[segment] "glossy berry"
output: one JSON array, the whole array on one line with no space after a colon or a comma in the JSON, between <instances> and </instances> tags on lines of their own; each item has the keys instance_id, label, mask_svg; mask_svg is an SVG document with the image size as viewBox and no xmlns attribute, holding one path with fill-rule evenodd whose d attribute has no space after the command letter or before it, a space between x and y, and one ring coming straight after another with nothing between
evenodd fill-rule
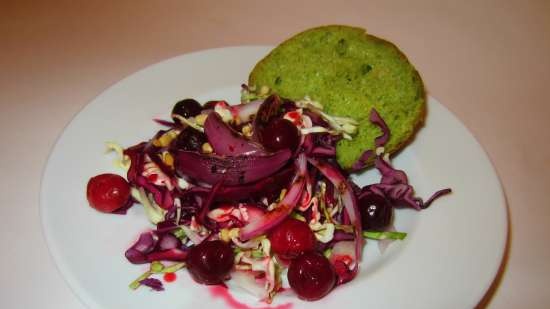
<instances>
[{"instance_id":1,"label":"glossy berry","mask_svg":"<svg viewBox=\"0 0 550 309\"><path fill-rule=\"evenodd\" d=\"M317 300L327 295L332 289L336 282L336 274L331 264L327 258L318 252L308 252L291 261L288 271L288 280L291 287L298 296L299 298L310 301Z\"/></svg>"},{"instance_id":2,"label":"glossy berry","mask_svg":"<svg viewBox=\"0 0 550 309\"><path fill-rule=\"evenodd\" d=\"M269 238L273 252L284 259L291 259L296 257L305 252L311 251L315 248L316 239L308 224L304 222L291 218L288 218L273 229L269 235Z\"/></svg>"},{"instance_id":3,"label":"glossy berry","mask_svg":"<svg viewBox=\"0 0 550 309\"><path fill-rule=\"evenodd\" d=\"M218 240L212 241L205 241L191 248L187 257L187 267L192 277L196 282L209 285L222 283L226 279L234 264L234 258L233 251L229 244Z\"/></svg>"},{"instance_id":4,"label":"glossy berry","mask_svg":"<svg viewBox=\"0 0 550 309\"><path fill-rule=\"evenodd\" d=\"M381 230L389 226L391 222L393 214L393 209L389 202L382 196L372 193L370 193L363 196L359 199L359 205L362 221L362 226L363 230Z\"/></svg>"},{"instance_id":5,"label":"glossy berry","mask_svg":"<svg viewBox=\"0 0 550 309\"><path fill-rule=\"evenodd\" d=\"M124 206L130 197L130 187L127 181L119 175L106 173L108 174L101 174L91 178L87 185L87 198L90 206L99 211L107 213L110 213Z\"/></svg>"},{"instance_id":6,"label":"glossy berry","mask_svg":"<svg viewBox=\"0 0 550 309\"><path fill-rule=\"evenodd\" d=\"M207 142L207 139L205 134L196 130L195 128L187 127L177 136L172 143L172 147L176 149L184 150L189 151L199 151L203 144Z\"/></svg>"},{"instance_id":7,"label":"glossy berry","mask_svg":"<svg viewBox=\"0 0 550 309\"><path fill-rule=\"evenodd\" d=\"M278 118L271 121L261 132L260 140L264 147L271 151L275 151L285 149L289 149L293 151L297 148L300 142L300 133L297 127L291 122L283 118Z\"/></svg>"},{"instance_id":8,"label":"glossy berry","mask_svg":"<svg viewBox=\"0 0 550 309\"><path fill-rule=\"evenodd\" d=\"M172 114L176 114L181 116L185 118L194 117L200 114L202 110L201 106L196 100L192 99L185 99L180 101L175 104L172 110ZM178 123L181 123L178 119L174 117L173 120Z\"/></svg>"}]
</instances>

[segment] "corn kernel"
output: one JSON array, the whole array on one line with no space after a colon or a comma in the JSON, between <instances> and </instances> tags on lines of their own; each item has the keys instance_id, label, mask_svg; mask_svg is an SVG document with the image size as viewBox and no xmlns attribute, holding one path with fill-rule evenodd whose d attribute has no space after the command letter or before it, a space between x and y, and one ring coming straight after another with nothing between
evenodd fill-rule
<instances>
[{"instance_id":1,"label":"corn kernel","mask_svg":"<svg viewBox=\"0 0 550 309\"><path fill-rule=\"evenodd\" d=\"M229 230L225 228L222 228L219 233L220 240L221 240L226 243L230 242L231 240L230 236L229 235Z\"/></svg>"},{"instance_id":2,"label":"corn kernel","mask_svg":"<svg viewBox=\"0 0 550 309\"><path fill-rule=\"evenodd\" d=\"M174 130L170 130L162 135L157 139L153 141L153 144L158 147L165 147L169 145L172 141L175 137L176 138L179 133L178 131Z\"/></svg>"},{"instance_id":3,"label":"corn kernel","mask_svg":"<svg viewBox=\"0 0 550 309\"><path fill-rule=\"evenodd\" d=\"M174 165L174 159L172 155L169 152L165 151L162 154L162 158L161 158L164 163L168 166L173 167Z\"/></svg>"},{"instance_id":4,"label":"corn kernel","mask_svg":"<svg viewBox=\"0 0 550 309\"><path fill-rule=\"evenodd\" d=\"M237 237L239 236L240 230L239 228L232 228L229 232L229 236L232 238Z\"/></svg>"},{"instance_id":5,"label":"corn kernel","mask_svg":"<svg viewBox=\"0 0 550 309\"><path fill-rule=\"evenodd\" d=\"M286 195L287 191L287 189L282 189L280 193L279 200L280 201L282 201Z\"/></svg>"},{"instance_id":6,"label":"corn kernel","mask_svg":"<svg viewBox=\"0 0 550 309\"><path fill-rule=\"evenodd\" d=\"M225 228L222 228L219 233L219 236L222 241L227 242L225 243L231 242L231 239L235 237L238 237L239 233L239 228L233 228L229 229Z\"/></svg>"},{"instance_id":7,"label":"corn kernel","mask_svg":"<svg viewBox=\"0 0 550 309\"><path fill-rule=\"evenodd\" d=\"M248 125L243 126L241 130L242 130L243 135L247 137L251 137L252 135L252 128L251 124L246 124Z\"/></svg>"},{"instance_id":8,"label":"corn kernel","mask_svg":"<svg viewBox=\"0 0 550 309\"><path fill-rule=\"evenodd\" d=\"M204 143L201 148L203 153L208 154L213 152L213 150L212 146L208 143Z\"/></svg>"},{"instance_id":9,"label":"corn kernel","mask_svg":"<svg viewBox=\"0 0 550 309\"><path fill-rule=\"evenodd\" d=\"M203 126L205 122L208 115L206 114L200 114L196 116L195 117L195 121L198 125Z\"/></svg>"}]
</instances>

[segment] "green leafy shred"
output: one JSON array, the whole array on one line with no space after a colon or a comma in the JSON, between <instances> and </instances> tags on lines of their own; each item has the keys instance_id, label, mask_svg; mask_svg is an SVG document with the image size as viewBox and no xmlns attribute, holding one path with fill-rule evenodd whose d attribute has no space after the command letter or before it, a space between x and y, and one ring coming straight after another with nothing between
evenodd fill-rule
<instances>
[{"instance_id":1,"label":"green leafy shred","mask_svg":"<svg viewBox=\"0 0 550 309\"><path fill-rule=\"evenodd\" d=\"M306 221L305 217L300 214L296 212L292 212L291 215L291 217L297 220L304 222L306 222Z\"/></svg>"},{"instance_id":2,"label":"green leafy shred","mask_svg":"<svg viewBox=\"0 0 550 309\"><path fill-rule=\"evenodd\" d=\"M164 217L167 211L163 209L157 204L153 201L149 199L144 189L142 188L137 189L132 187L131 191L132 197L137 200L141 204L142 204L145 210L145 213L151 223L155 225L160 222L164 220Z\"/></svg>"},{"instance_id":3,"label":"green leafy shred","mask_svg":"<svg viewBox=\"0 0 550 309\"><path fill-rule=\"evenodd\" d=\"M185 231L181 228L179 228L175 230L172 233L174 236L181 240L183 240L186 236Z\"/></svg>"},{"instance_id":4,"label":"green leafy shred","mask_svg":"<svg viewBox=\"0 0 550 309\"><path fill-rule=\"evenodd\" d=\"M332 248L330 248L326 249L324 252L323 250L323 254L326 258L330 258L330 257L332 254Z\"/></svg>"},{"instance_id":5,"label":"green leafy shred","mask_svg":"<svg viewBox=\"0 0 550 309\"><path fill-rule=\"evenodd\" d=\"M392 232L372 231L363 231L362 235L365 238L377 240L389 239L398 240L404 240L407 235L407 233L401 232Z\"/></svg>"},{"instance_id":6,"label":"green leafy shred","mask_svg":"<svg viewBox=\"0 0 550 309\"><path fill-rule=\"evenodd\" d=\"M177 263L167 266L158 261L153 261L150 265L150 269L145 272L133 281L132 281L129 286L133 291L141 286L141 281L148 278L152 275L155 274L172 273L177 271L185 267L185 263L181 262L182 263Z\"/></svg>"}]
</instances>

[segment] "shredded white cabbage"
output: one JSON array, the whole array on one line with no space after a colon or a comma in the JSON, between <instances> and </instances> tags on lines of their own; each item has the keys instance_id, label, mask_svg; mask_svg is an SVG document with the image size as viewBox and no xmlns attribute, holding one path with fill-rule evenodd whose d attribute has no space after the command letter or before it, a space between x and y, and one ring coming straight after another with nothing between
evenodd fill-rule
<instances>
[{"instance_id":1,"label":"shredded white cabbage","mask_svg":"<svg viewBox=\"0 0 550 309\"><path fill-rule=\"evenodd\" d=\"M106 153L113 152L115 152L117 156L113 161L113 163L115 167L120 168L126 171L130 168L131 161L129 156L128 156L123 153L124 151L123 147L117 143L115 142L109 141L105 143L106 145Z\"/></svg>"}]
</instances>

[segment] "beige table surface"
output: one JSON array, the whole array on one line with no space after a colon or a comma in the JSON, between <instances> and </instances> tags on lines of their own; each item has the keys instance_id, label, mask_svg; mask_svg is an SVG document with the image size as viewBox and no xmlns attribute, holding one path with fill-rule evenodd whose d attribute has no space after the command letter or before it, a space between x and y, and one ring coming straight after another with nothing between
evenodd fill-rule
<instances>
[{"instance_id":1,"label":"beige table surface","mask_svg":"<svg viewBox=\"0 0 550 309\"><path fill-rule=\"evenodd\" d=\"M510 218L509 246L502 271L480 307L497 308L543 308L550 305L550 250L547 225L550 218L550 103L550 1L349 1L344 3L312 1L0 1L0 139L2 143L0 155L0 240L0 308L83 308L56 269L43 238L38 205L41 175L51 148L64 127L80 109L107 87L135 71L164 59L192 51L223 46L276 44L291 34L315 25L339 23L366 27L372 33L389 39L399 45L420 71L430 93L459 117L485 148L497 170L506 192Z\"/></svg>"}]
</instances>

